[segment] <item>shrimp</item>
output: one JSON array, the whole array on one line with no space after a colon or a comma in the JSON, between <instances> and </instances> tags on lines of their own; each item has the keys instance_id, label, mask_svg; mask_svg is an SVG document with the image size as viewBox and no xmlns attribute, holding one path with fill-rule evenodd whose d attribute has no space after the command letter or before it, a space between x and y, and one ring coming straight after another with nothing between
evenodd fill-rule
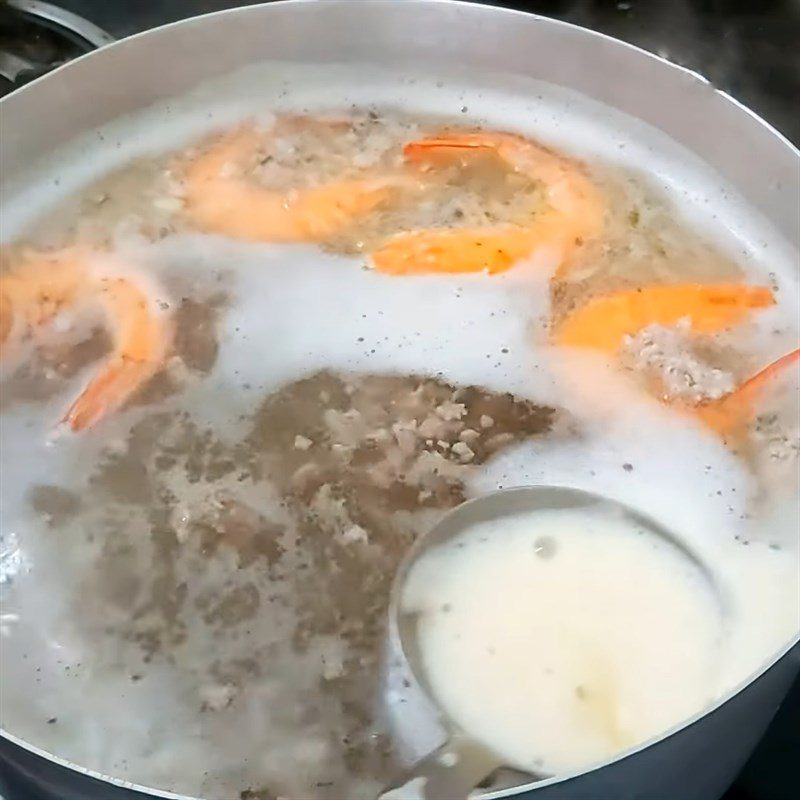
<instances>
[{"instance_id":1,"label":"shrimp","mask_svg":"<svg viewBox=\"0 0 800 800\"><path fill-rule=\"evenodd\" d=\"M672 325L687 317L694 333L714 333L741 322L749 312L775 305L773 292L767 287L738 284L677 284L673 285L655 285L639 289L627 290L596 298L566 317L554 330L555 343L564 346L598 349L613 354L617 352L625 336L634 334L651 324Z\"/></svg>"},{"instance_id":2,"label":"shrimp","mask_svg":"<svg viewBox=\"0 0 800 800\"><path fill-rule=\"evenodd\" d=\"M244 240L262 242L318 242L326 239L388 200L396 180L391 176L377 176L335 181L315 187L279 191L258 186L240 174L263 142L263 134L252 124L246 124L221 138L188 166L185 176L185 198L187 214L194 225L202 230Z\"/></svg>"},{"instance_id":3,"label":"shrimp","mask_svg":"<svg viewBox=\"0 0 800 800\"><path fill-rule=\"evenodd\" d=\"M371 255L375 269L381 272L398 275L440 272L449 273L486 272L493 274L508 270L518 261L540 250L548 251L556 258L559 272L564 270L575 248L601 233L606 210L599 191L576 163L536 143L517 135L506 133L477 132L433 137L409 143L403 148L406 162L430 170L430 157L442 154L455 157L492 153L521 173L544 185L547 206L528 225L504 224L496 226L458 229L426 229L397 234Z\"/></svg>"},{"instance_id":4,"label":"shrimp","mask_svg":"<svg viewBox=\"0 0 800 800\"><path fill-rule=\"evenodd\" d=\"M788 368L800 360L800 347L779 358L742 383L734 390L719 400L698 405L695 410L701 419L711 428L726 438L740 436L754 415L756 402L768 385Z\"/></svg>"},{"instance_id":5,"label":"shrimp","mask_svg":"<svg viewBox=\"0 0 800 800\"><path fill-rule=\"evenodd\" d=\"M105 363L91 379L60 421L76 432L84 430L124 405L137 389L157 371L164 361L171 339L171 328L165 314L154 307L152 294L126 270L108 267L110 263L105 256L101 261L92 253L75 248L51 253L28 253L16 267L0 275L0 355L5 357L9 350L26 342L42 327L53 322L64 310L87 304L99 306L104 313L113 337L113 352Z\"/></svg>"},{"instance_id":6,"label":"shrimp","mask_svg":"<svg viewBox=\"0 0 800 800\"><path fill-rule=\"evenodd\" d=\"M771 306L776 302L770 288L740 284L678 284L651 286L639 289L627 290L596 298L572 313L554 329L554 340L557 345L595 349L614 355L618 352L625 336L632 335L653 324L672 325L684 319L689 321L691 332L698 334L718 332L739 323L752 311ZM672 405L697 414L707 424L723 436L741 429L751 416L753 396L767 379L798 358L796 351L776 362L721 399L692 405L673 400Z\"/></svg>"}]
</instances>

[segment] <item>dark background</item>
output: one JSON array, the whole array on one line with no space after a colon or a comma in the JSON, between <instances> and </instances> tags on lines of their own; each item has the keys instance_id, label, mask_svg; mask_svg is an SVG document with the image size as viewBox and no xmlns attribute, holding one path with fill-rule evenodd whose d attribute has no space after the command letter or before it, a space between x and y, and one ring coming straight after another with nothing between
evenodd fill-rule
<instances>
[{"instance_id":1,"label":"dark background","mask_svg":"<svg viewBox=\"0 0 800 800\"><path fill-rule=\"evenodd\" d=\"M493 4L540 13L587 27L633 43L696 71L758 113L796 144L800 144L800 0L540 0L529 2L497 2ZM800 681L796 682L767 735L724 800L794 800L800 793ZM50 0L60 6L80 14L118 38L158 25L196 14L248 4L246 0L66 0ZM0 0L0 46L12 52L37 55L37 60L56 62L81 52L74 44L56 44L47 33L37 32L6 15ZM0 792L9 800L39 800L39 795L20 783L6 763L0 762Z\"/></svg>"},{"instance_id":2,"label":"dark background","mask_svg":"<svg viewBox=\"0 0 800 800\"><path fill-rule=\"evenodd\" d=\"M800 143L800 0L628 0L536 0L517 2L501 0L492 4L531 11L582 25L633 43L701 73L716 86L730 93L768 120L796 144ZM248 4L251 0L69 0L50 0L61 6L80 13L118 37L191 15Z\"/></svg>"}]
</instances>

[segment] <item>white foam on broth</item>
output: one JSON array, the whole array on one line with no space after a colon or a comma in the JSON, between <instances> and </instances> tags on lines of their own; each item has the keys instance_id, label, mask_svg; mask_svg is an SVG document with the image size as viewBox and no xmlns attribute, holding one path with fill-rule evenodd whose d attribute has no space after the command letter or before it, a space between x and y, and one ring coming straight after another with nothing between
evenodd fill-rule
<instances>
[{"instance_id":1,"label":"white foam on broth","mask_svg":"<svg viewBox=\"0 0 800 800\"><path fill-rule=\"evenodd\" d=\"M531 343L531 323L549 312L546 277L524 267L501 276L390 278L363 270L361 260L321 254L315 248L248 245L200 235L181 235L154 245L130 242L128 256L166 275L204 274L197 287L210 293L221 282L230 296L214 371L163 406L185 408L224 439L235 440L261 395L322 368L353 372L418 373L507 392L568 410L582 426L581 439L530 439L476 470L469 492L538 481L580 486L615 497L653 515L693 543L727 590L735 619L718 695L742 680L795 635L800 624L795 495L779 502L765 531L745 516L756 487L744 466L718 440L686 418L668 411L607 369L600 358L571 356ZM290 744L277 734L268 710L279 703L280 683L265 677L249 681L245 695L222 715L198 714L194 684L164 664L149 665L146 679L133 683L110 649L94 654L69 615L72 587L64 578L87 571L103 545L71 547L31 513L26 497L31 484L61 485L91 498L86 479L102 448L147 412L133 408L79 439L50 440L50 422L63 412L64 394L40 405L18 405L4 412L2 428L2 545L13 550L14 581L2 586L7 635L3 642L2 724L14 734L73 761L138 783L194 795L225 796L262 785L263 777L287 764L307 782L325 784L325 735ZM456 121L520 131L591 161L596 158L651 175L690 225L714 238L754 274L775 273L781 304L758 321L763 332L781 326L797 339L798 278L795 253L700 161L658 132L590 100L541 83L489 77L469 84L438 75L396 75L369 67L307 67L267 64L113 123L54 153L5 190L2 238L7 242L53 203L130 158L182 146L202 132L257 113L332 109L355 105L400 108L411 113L452 115ZM403 755L410 758L434 743L439 731L431 715L412 716L401 684L384 699ZM307 655L307 672L313 674L324 649L336 643L321 643ZM576 389L592 373L592 398ZM359 789L366 797L377 788L368 781Z\"/></svg>"}]
</instances>

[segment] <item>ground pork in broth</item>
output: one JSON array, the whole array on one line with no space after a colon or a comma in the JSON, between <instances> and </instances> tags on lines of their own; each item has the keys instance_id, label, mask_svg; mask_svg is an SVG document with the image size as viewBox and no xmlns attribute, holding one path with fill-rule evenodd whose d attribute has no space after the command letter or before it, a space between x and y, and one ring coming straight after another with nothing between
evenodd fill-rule
<instances>
[{"instance_id":1,"label":"ground pork in broth","mask_svg":"<svg viewBox=\"0 0 800 800\"><path fill-rule=\"evenodd\" d=\"M547 435L555 421L556 410L469 387L461 389L421 377L339 376L324 372L291 384L265 400L254 416L250 433L230 447L182 414L152 414L133 427L124 445L104 454L89 481L93 507L80 510L80 498L54 486L32 488L30 504L74 544L84 538L99 551L96 564L76 591L75 612L86 635L132 668L131 681L145 680L149 664L159 660L171 664L199 712L218 713L230 706L253 675L276 688L269 716L283 737L305 741L311 757L294 761L294 767L316 777L320 796L336 797L353 790L354 776L379 784L393 769L389 736L373 715L390 578L409 544L440 512L463 500L463 477L502 446L529 435ZM269 783L275 793L303 796L310 788L277 775ZM470 442L471 458L453 457L449 452L464 440Z\"/></svg>"},{"instance_id":2,"label":"ground pork in broth","mask_svg":"<svg viewBox=\"0 0 800 800\"><path fill-rule=\"evenodd\" d=\"M94 184L29 227L7 257L26 248L83 246L149 254L175 325L169 355L114 419L55 443L64 456L59 480L34 479L24 492L30 530L14 530L43 564L65 564L63 627L93 674L109 676L110 691L146 691L148 683L175 693L167 705L181 713L165 727L167 738L186 739L186 759L203 754L209 772L186 780L166 755L149 752L150 764L130 766L112 747L100 757L62 741L79 722L70 702L26 734L35 742L102 771L159 788L242 799L369 797L394 776L405 759L380 698L386 604L394 569L416 536L470 494L470 482L499 457L539 441L579 447L590 435L585 422L556 391L516 391L515 376L554 326L576 308L613 291L680 282L742 281L743 268L681 221L645 177L598 164L583 167L606 199L604 236L577 244L570 272L551 281L541 295L547 319L529 310L512 343L478 355L463 373L490 376L466 382L426 364L431 352L456 353L454 341L432 342L414 370L400 369L386 356L380 310L370 304L371 285L330 302L351 302L353 319L372 314L368 335L352 337L347 355L320 365L312 354L291 379L262 379L254 364L295 346L292 330L271 339L235 327L252 263L263 244L232 251L210 241L197 265L169 266L169 244L194 235L187 212L186 175L190 164L217 141L213 136L182 152L135 161ZM350 269L354 287L371 280L366 256L389 237L404 231L530 224L546 200L541 182L489 157L449 165L403 184L394 196L318 241L328 269ZM297 117L261 118L262 144L245 163L228 169L259 188L291 192L403 169L403 144L428 135L466 133L449 121L361 112L330 115L310 127ZM651 327L624 339L622 365L641 391L657 379L666 400L703 401L723 397L763 362L763 353L747 349L747 322L737 331L691 340L684 326ZM78 321L37 343L30 357L5 369L0 407L9 428L50 414L113 346L102 317ZM761 493L777 473L790 491L797 460L796 411L786 396L752 421L745 455ZM520 313L510 299L486 293L492 319L474 321L484 329ZM238 734L254 744L240 762L213 753ZM440 307L484 290L454 276ZM241 375L224 360L234 335L251 366ZM223 427L211 423L202 403L206 404L235 407ZM300 306L298 327L325 330L324 323ZM775 325L770 355L778 356L787 328ZM144 734L136 745L146 754L150 739ZM511 472L500 479L512 486L519 478ZM412 317L415 304L397 297ZM266 275L264 292L280 280ZM307 293L324 291L309 281Z\"/></svg>"}]
</instances>

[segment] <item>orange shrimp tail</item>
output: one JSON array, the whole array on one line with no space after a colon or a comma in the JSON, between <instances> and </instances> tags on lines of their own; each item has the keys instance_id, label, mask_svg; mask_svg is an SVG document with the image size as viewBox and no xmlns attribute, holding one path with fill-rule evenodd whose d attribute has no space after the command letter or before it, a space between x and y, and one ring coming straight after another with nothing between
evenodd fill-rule
<instances>
[{"instance_id":1,"label":"orange shrimp tail","mask_svg":"<svg viewBox=\"0 0 800 800\"><path fill-rule=\"evenodd\" d=\"M19 266L0 275L0 342L5 350L6 344L25 344L39 327L45 325L65 309L77 305L97 304L104 313L108 329L114 340L114 352L62 418L75 431L84 430L123 405L142 383L149 379L162 364L171 340L171 328L164 314L154 308L150 291L140 278L116 272L116 264L111 256L73 248L58 251L26 254Z\"/></svg>"},{"instance_id":2,"label":"orange shrimp tail","mask_svg":"<svg viewBox=\"0 0 800 800\"><path fill-rule=\"evenodd\" d=\"M80 432L96 424L102 419L120 408L142 383L144 375L142 370L143 362L120 356L104 367L100 373L93 378L62 419L74 432ZM147 372L151 375L155 370L151 367Z\"/></svg>"},{"instance_id":3,"label":"orange shrimp tail","mask_svg":"<svg viewBox=\"0 0 800 800\"><path fill-rule=\"evenodd\" d=\"M696 412L706 424L721 435L728 437L743 431L755 415L755 406L760 396L772 381L794 364L800 361L800 348L779 358L744 382L735 390L717 402L707 403L697 407Z\"/></svg>"},{"instance_id":4,"label":"orange shrimp tail","mask_svg":"<svg viewBox=\"0 0 800 800\"><path fill-rule=\"evenodd\" d=\"M62 419L75 432L86 429L123 406L138 389L155 374L162 364L172 340L172 329L166 318L152 309L150 299L142 288L127 277L108 277L100 280L98 297L115 333L115 353L89 383Z\"/></svg>"},{"instance_id":5,"label":"orange shrimp tail","mask_svg":"<svg viewBox=\"0 0 800 800\"><path fill-rule=\"evenodd\" d=\"M741 398L747 398L752 397L758 394L770 383L772 379L778 376L795 363L800 360L800 347L776 360L744 382L736 391L734 394Z\"/></svg>"},{"instance_id":6,"label":"orange shrimp tail","mask_svg":"<svg viewBox=\"0 0 800 800\"><path fill-rule=\"evenodd\" d=\"M632 335L651 324L672 325L684 318L689 318L693 333L715 333L739 323L752 311L773 305L775 301L772 291L766 287L731 284L703 285L698 284L659 285L636 290L628 290L594 299L568 316L555 330L554 342L563 346L597 349L615 354L626 335Z\"/></svg>"}]
</instances>

